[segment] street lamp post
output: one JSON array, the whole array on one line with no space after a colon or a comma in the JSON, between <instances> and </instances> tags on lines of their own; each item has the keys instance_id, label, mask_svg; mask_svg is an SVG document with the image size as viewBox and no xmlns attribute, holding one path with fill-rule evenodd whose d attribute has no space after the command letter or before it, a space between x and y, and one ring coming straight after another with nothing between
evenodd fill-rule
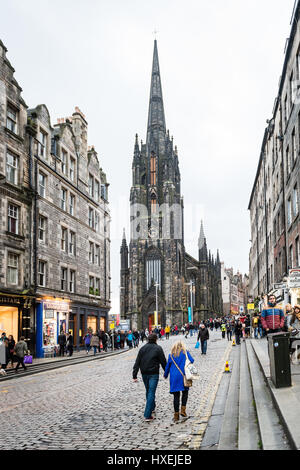
<instances>
[{"instance_id":1,"label":"street lamp post","mask_svg":"<svg viewBox=\"0 0 300 470\"><path fill-rule=\"evenodd\" d=\"M184 284L190 287L190 300L191 316L191 322L193 325L193 286L194 284L192 280L191 279L189 283L186 283Z\"/></svg>"},{"instance_id":2,"label":"street lamp post","mask_svg":"<svg viewBox=\"0 0 300 470\"><path fill-rule=\"evenodd\" d=\"M157 324L158 322L158 290L159 284L157 283L155 284L156 292L156 308ZM154 325L157 326L159 325Z\"/></svg>"}]
</instances>

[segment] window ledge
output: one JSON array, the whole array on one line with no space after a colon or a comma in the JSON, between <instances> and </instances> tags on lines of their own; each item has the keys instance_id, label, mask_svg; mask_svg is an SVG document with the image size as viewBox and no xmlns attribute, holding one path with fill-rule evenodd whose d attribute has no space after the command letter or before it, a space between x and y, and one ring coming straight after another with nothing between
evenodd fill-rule
<instances>
[{"instance_id":1,"label":"window ledge","mask_svg":"<svg viewBox=\"0 0 300 470\"><path fill-rule=\"evenodd\" d=\"M21 235L13 233L13 232L6 231L5 233L7 234L7 235L20 240L25 240L25 237Z\"/></svg>"},{"instance_id":2,"label":"window ledge","mask_svg":"<svg viewBox=\"0 0 300 470\"><path fill-rule=\"evenodd\" d=\"M4 128L5 132L7 133L21 142L24 142L24 139L17 134L10 130L9 128L5 127Z\"/></svg>"}]
</instances>

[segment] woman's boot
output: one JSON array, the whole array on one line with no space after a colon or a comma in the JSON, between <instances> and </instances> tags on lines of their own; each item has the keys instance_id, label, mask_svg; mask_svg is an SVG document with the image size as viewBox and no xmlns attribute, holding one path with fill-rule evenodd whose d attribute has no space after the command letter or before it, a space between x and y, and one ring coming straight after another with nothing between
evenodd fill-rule
<instances>
[{"instance_id":1,"label":"woman's boot","mask_svg":"<svg viewBox=\"0 0 300 470\"><path fill-rule=\"evenodd\" d=\"M174 416L173 420L175 423L179 421L179 412L174 412Z\"/></svg>"},{"instance_id":2,"label":"woman's boot","mask_svg":"<svg viewBox=\"0 0 300 470\"><path fill-rule=\"evenodd\" d=\"M187 417L186 410L186 406L181 406L181 408L180 415L184 417Z\"/></svg>"}]
</instances>

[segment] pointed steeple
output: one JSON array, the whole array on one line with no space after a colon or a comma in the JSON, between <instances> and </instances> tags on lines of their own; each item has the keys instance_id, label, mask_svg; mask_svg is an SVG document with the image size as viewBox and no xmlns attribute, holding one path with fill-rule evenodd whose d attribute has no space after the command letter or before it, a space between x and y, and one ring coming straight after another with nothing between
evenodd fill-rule
<instances>
[{"instance_id":1,"label":"pointed steeple","mask_svg":"<svg viewBox=\"0 0 300 470\"><path fill-rule=\"evenodd\" d=\"M199 255L199 261L202 262L207 262L208 260L207 248L205 235L204 234L203 221L201 220L200 234L199 237L198 241Z\"/></svg>"},{"instance_id":2,"label":"pointed steeple","mask_svg":"<svg viewBox=\"0 0 300 470\"><path fill-rule=\"evenodd\" d=\"M203 220L201 220L200 234L199 237L198 242L198 246L199 250L203 247L206 241L204 233L203 222Z\"/></svg>"},{"instance_id":3,"label":"pointed steeple","mask_svg":"<svg viewBox=\"0 0 300 470\"><path fill-rule=\"evenodd\" d=\"M157 42L155 38L154 44L154 48L152 70L150 93L149 110L148 115L147 138L147 145L151 144L159 149L161 138L165 136L166 132L166 128L164 110L162 91L160 72L159 65L157 45ZM149 150L157 150L153 148Z\"/></svg>"},{"instance_id":4,"label":"pointed steeple","mask_svg":"<svg viewBox=\"0 0 300 470\"><path fill-rule=\"evenodd\" d=\"M123 232L123 234L122 243L120 251L121 257L121 270L127 270L128 268L128 248L126 240L125 229L124 227Z\"/></svg>"},{"instance_id":5,"label":"pointed steeple","mask_svg":"<svg viewBox=\"0 0 300 470\"><path fill-rule=\"evenodd\" d=\"M140 155L140 151L138 139L138 135L137 133L135 137L134 154L134 161L135 163L138 159Z\"/></svg>"}]
</instances>

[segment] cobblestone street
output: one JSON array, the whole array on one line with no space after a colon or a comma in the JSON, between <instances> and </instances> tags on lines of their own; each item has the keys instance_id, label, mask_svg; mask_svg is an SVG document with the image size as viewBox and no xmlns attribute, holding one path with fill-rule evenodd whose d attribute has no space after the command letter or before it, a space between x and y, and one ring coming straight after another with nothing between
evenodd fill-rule
<instances>
[{"instance_id":1,"label":"cobblestone street","mask_svg":"<svg viewBox=\"0 0 300 470\"><path fill-rule=\"evenodd\" d=\"M190 390L187 411L190 417L178 424L173 424L173 398L169 393L169 381L161 377L156 393L157 413L155 421L151 423L144 422L145 391L140 372L138 384L132 381L132 369L137 352L137 349L113 358L72 366L10 381L0 384L0 409L2 422L8 422L12 432L8 433L6 427L2 426L0 432L0 448L5 449L147 449L171 450L199 448L204 431L211 411L215 396L231 346L226 339L222 340L220 331L211 333L206 356L202 356L200 350L195 350L196 337L188 338L186 342L192 354L201 377ZM167 356L173 342L180 337L171 337L169 341L159 341Z\"/></svg>"}]
</instances>

